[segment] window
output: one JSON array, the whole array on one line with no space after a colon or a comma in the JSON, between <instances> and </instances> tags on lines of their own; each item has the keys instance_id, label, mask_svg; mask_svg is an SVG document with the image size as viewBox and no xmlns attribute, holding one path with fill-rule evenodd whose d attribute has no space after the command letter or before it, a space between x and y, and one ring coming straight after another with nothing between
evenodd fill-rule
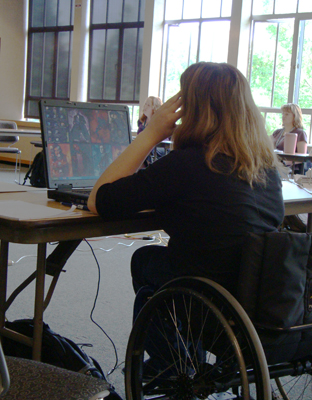
<instances>
[{"instance_id":1,"label":"window","mask_svg":"<svg viewBox=\"0 0 312 400\"><path fill-rule=\"evenodd\" d=\"M145 5L145 0L92 0L90 34L89 76L88 101L121 102L131 104L139 104L140 83Z\"/></svg>"},{"instance_id":2,"label":"window","mask_svg":"<svg viewBox=\"0 0 312 400\"><path fill-rule=\"evenodd\" d=\"M205 0L166 0L165 14L164 35L162 78L161 86L162 90L161 97L165 100L175 94L180 88L180 76L185 69L193 63L200 61L227 62L232 0L216 0L212 2Z\"/></svg>"},{"instance_id":3,"label":"window","mask_svg":"<svg viewBox=\"0 0 312 400\"><path fill-rule=\"evenodd\" d=\"M279 0L254 0L253 7L249 77L250 84L255 101L265 116L268 133L272 133L276 129L281 126L281 114L280 107L287 103L297 103L301 108L303 113L304 127L309 137L309 142L311 138L312 96L312 71L310 67L312 59L312 4L310 0L290 0L286 2Z\"/></svg>"},{"instance_id":4,"label":"window","mask_svg":"<svg viewBox=\"0 0 312 400\"><path fill-rule=\"evenodd\" d=\"M29 0L29 19L28 42L26 97L25 117L38 118L39 113L38 108L38 101L43 98L64 99L69 99L71 54L73 24L74 0Z\"/></svg>"}]
</instances>

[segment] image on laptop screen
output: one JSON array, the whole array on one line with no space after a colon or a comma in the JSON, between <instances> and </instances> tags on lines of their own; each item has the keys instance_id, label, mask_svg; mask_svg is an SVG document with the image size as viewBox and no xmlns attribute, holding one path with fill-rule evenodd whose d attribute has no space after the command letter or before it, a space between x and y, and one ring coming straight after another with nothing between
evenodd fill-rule
<instances>
[{"instance_id":1,"label":"image on laptop screen","mask_svg":"<svg viewBox=\"0 0 312 400\"><path fill-rule=\"evenodd\" d=\"M72 185L72 187L93 187L96 181L101 174L109 165L130 143L129 111L127 106L111 105L46 100L41 102L40 107L43 140L45 153L48 182L48 188L57 188L61 185Z\"/></svg>"}]
</instances>

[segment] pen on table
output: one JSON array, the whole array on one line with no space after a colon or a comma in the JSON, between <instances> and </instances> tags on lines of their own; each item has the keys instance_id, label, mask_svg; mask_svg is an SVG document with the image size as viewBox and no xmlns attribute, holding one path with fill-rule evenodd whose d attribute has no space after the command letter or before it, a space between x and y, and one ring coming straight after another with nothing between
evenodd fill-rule
<instances>
[{"instance_id":1,"label":"pen on table","mask_svg":"<svg viewBox=\"0 0 312 400\"><path fill-rule=\"evenodd\" d=\"M88 207L86 205L76 204L72 203L74 204L71 203L61 202L62 205L70 207L73 205L77 207L79 209L89 211Z\"/></svg>"}]
</instances>

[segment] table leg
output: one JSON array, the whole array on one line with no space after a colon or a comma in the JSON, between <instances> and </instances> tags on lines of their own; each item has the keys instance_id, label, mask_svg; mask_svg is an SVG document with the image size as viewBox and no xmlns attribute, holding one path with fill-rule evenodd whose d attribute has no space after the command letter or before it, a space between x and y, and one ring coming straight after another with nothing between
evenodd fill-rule
<instances>
[{"instance_id":1,"label":"table leg","mask_svg":"<svg viewBox=\"0 0 312 400\"><path fill-rule=\"evenodd\" d=\"M307 231L308 233L312 233L312 213L308 213L307 226Z\"/></svg>"},{"instance_id":2,"label":"table leg","mask_svg":"<svg viewBox=\"0 0 312 400\"><path fill-rule=\"evenodd\" d=\"M4 328L5 320L6 303L7 285L7 279L8 261L8 257L9 243L5 241L1 240L0 255L0 329Z\"/></svg>"},{"instance_id":3,"label":"table leg","mask_svg":"<svg viewBox=\"0 0 312 400\"><path fill-rule=\"evenodd\" d=\"M46 270L46 243L38 243L37 271L36 284L35 303L34 322L33 345L33 359L39 361L40 361L41 357L42 338L43 324L44 300L45 268Z\"/></svg>"},{"instance_id":4,"label":"table leg","mask_svg":"<svg viewBox=\"0 0 312 400\"><path fill-rule=\"evenodd\" d=\"M295 162L293 160L291 170L291 179L294 179L295 166Z\"/></svg>"}]
</instances>

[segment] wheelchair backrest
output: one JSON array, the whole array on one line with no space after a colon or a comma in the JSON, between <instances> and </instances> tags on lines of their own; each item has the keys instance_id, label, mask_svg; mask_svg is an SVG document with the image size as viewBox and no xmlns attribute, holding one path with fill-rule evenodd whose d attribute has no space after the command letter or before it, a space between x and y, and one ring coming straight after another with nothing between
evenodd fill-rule
<instances>
[{"instance_id":1,"label":"wheelchair backrest","mask_svg":"<svg viewBox=\"0 0 312 400\"><path fill-rule=\"evenodd\" d=\"M312 323L312 268L311 245L311 235L305 233L273 232L262 234L248 234L242 257L237 292L237 298L254 323L265 327L280 328L289 328L295 326Z\"/></svg>"}]
</instances>

